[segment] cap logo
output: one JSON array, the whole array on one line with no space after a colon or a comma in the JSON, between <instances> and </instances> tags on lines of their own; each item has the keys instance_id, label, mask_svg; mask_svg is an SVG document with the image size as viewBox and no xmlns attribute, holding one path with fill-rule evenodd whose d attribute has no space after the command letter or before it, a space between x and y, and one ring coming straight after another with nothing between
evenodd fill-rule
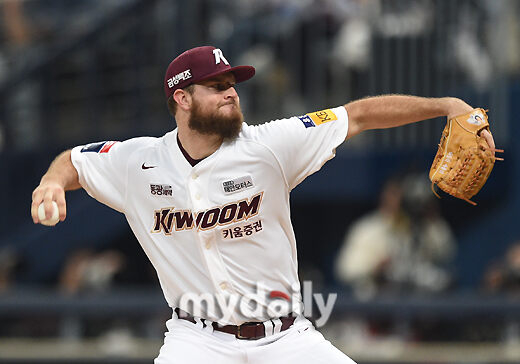
<instances>
[{"instance_id":1,"label":"cap logo","mask_svg":"<svg viewBox=\"0 0 520 364\"><path fill-rule=\"evenodd\" d=\"M192 77L190 69L184 71L179 73L171 78L170 77L167 81L168 85L169 88L173 88L176 85L182 80L186 80L191 78Z\"/></svg>"},{"instance_id":2,"label":"cap logo","mask_svg":"<svg viewBox=\"0 0 520 364\"><path fill-rule=\"evenodd\" d=\"M213 52L215 59L215 64L220 64L221 60L225 63L224 64L229 66L229 62L227 60L224 56L221 50L217 48L218 49L214 49Z\"/></svg>"}]
</instances>

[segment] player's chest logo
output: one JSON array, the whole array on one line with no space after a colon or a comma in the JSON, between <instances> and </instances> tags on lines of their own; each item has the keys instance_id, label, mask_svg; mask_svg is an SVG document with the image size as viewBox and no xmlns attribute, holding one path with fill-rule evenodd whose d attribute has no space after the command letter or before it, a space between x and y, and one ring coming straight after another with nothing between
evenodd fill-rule
<instances>
[{"instance_id":1,"label":"player's chest logo","mask_svg":"<svg viewBox=\"0 0 520 364\"><path fill-rule=\"evenodd\" d=\"M263 193L263 191L251 197L219 206L214 207L203 211L193 212L190 210L178 209L174 207L167 207L154 211L154 223L151 233L162 233L166 235L171 235L173 231L178 231L195 229L200 230L207 230L219 226L224 226L241 221L245 221L259 214Z\"/></svg>"},{"instance_id":2,"label":"player's chest logo","mask_svg":"<svg viewBox=\"0 0 520 364\"><path fill-rule=\"evenodd\" d=\"M225 181L222 183L222 187L224 194L228 195L242 191L253 187L254 186L252 178L250 175L246 175L232 180Z\"/></svg>"},{"instance_id":3,"label":"player's chest logo","mask_svg":"<svg viewBox=\"0 0 520 364\"><path fill-rule=\"evenodd\" d=\"M167 184L150 184L150 192L152 196L172 196L172 186Z\"/></svg>"}]
</instances>

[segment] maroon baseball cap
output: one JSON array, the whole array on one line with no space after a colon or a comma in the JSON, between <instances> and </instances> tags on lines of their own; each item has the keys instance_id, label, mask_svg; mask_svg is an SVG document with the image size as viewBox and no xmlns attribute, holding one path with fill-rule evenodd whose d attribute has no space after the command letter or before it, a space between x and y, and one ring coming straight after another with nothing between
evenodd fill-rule
<instances>
[{"instance_id":1,"label":"maroon baseball cap","mask_svg":"<svg viewBox=\"0 0 520 364\"><path fill-rule=\"evenodd\" d=\"M253 77L255 73L255 68L251 66L239 66L231 67L220 49L210 46L203 46L190 49L186 51L174 59L169 65L166 72L164 83L165 94L167 99L173 94L175 90L189 86L191 84L228 72L233 72L237 83L245 81Z\"/></svg>"}]
</instances>

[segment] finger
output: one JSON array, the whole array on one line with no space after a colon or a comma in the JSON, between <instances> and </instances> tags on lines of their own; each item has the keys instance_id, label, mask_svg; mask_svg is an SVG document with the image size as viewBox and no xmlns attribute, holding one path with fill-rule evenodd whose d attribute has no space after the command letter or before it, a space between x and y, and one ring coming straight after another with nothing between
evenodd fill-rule
<instances>
[{"instance_id":1,"label":"finger","mask_svg":"<svg viewBox=\"0 0 520 364\"><path fill-rule=\"evenodd\" d=\"M491 150L493 154L493 157L495 157L495 144L493 138L491 134L488 130L484 129L480 134L481 137L484 138L484 139L488 145L488 146Z\"/></svg>"},{"instance_id":2,"label":"finger","mask_svg":"<svg viewBox=\"0 0 520 364\"><path fill-rule=\"evenodd\" d=\"M40 188L36 188L33 192L31 208L31 215L34 223L36 224L40 222L38 215L38 208L43 199L43 193Z\"/></svg>"},{"instance_id":3,"label":"finger","mask_svg":"<svg viewBox=\"0 0 520 364\"><path fill-rule=\"evenodd\" d=\"M484 129L481 134L481 135L486 141L488 145L491 149L495 149L495 145L494 140L490 132L489 131Z\"/></svg>"},{"instance_id":4,"label":"finger","mask_svg":"<svg viewBox=\"0 0 520 364\"><path fill-rule=\"evenodd\" d=\"M58 206L59 215L60 221L64 221L66 217L66 206L65 191L61 190L57 192L56 197L56 202Z\"/></svg>"},{"instance_id":5,"label":"finger","mask_svg":"<svg viewBox=\"0 0 520 364\"><path fill-rule=\"evenodd\" d=\"M45 215L46 219L50 219L52 216L53 211L52 202L54 199L54 192L51 190L47 190L44 196L43 203L44 201L44 205Z\"/></svg>"}]
</instances>

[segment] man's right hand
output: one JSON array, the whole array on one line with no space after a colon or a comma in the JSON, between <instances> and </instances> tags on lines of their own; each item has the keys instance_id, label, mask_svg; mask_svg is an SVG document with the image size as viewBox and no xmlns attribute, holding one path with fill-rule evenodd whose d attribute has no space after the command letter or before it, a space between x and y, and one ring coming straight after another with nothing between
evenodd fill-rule
<instances>
[{"instance_id":1,"label":"man's right hand","mask_svg":"<svg viewBox=\"0 0 520 364\"><path fill-rule=\"evenodd\" d=\"M56 202L58 206L60 221L64 221L66 217L66 209L65 190L59 183L51 181L44 181L42 178L42 181L38 187L34 190L32 196L31 213L34 224L41 222L38 216L38 207L43 201L46 218L49 219L52 215L53 210L52 205L52 201Z\"/></svg>"},{"instance_id":2,"label":"man's right hand","mask_svg":"<svg viewBox=\"0 0 520 364\"><path fill-rule=\"evenodd\" d=\"M41 222L38 216L38 207L43 201L47 220L52 216L52 200L57 203L59 211L59 217L60 221L64 221L66 217L66 208L65 191L82 188L79 182L79 177L77 172L71 161L71 150L67 150L59 155L52 163L45 175L43 176L39 185L33 192L32 197L31 213L34 224Z\"/></svg>"}]
</instances>

